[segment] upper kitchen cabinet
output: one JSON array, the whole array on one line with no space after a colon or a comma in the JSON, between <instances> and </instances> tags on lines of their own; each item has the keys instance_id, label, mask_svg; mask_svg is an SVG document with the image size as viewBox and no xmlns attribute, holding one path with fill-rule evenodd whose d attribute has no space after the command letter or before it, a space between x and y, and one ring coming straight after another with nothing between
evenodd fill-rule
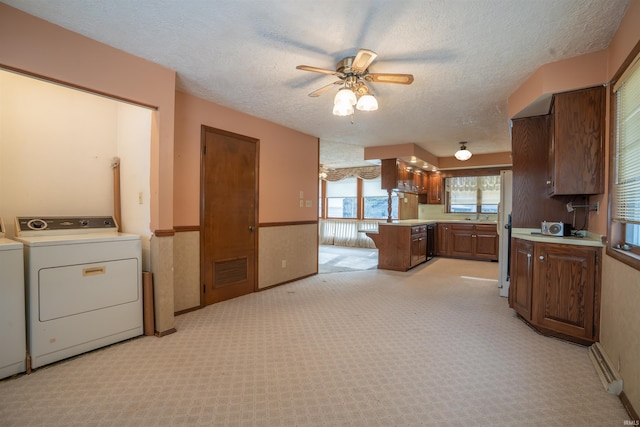
<instances>
[{"instance_id":1,"label":"upper kitchen cabinet","mask_svg":"<svg viewBox=\"0 0 640 427\"><path fill-rule=\"evenodd\" d=\"M397 159L383 159L381 162L381 188L388 190L398 190L401 192L423 195L428 193L430 184L430 178L427 172L418 167L413 166ZM433 196L438 200L442 199L440 194Z\"/></svg>"},{"instance_id":2,"label":"upper kitchen cabinet","mask_svg":"<svg viewBox=\"0 0 640 427\"><path fill-rule=\"evenodd\" d=\"M604 149L605 115L605 89L603 85L583 90L554 94L550 122L551 128L548 151L547 172L548 170L547 191L548 195L578 195L601 194L604 189Z\"/></svg>"},{"instance_id":3,"label":"upper kitchen cabinet","mask_svg":"<svg viewBox=\"0 0 640 427\"><path fill-rule=\"evenodd\" d=\"M440 173L434 172L430 172L428 175L427 200L427 204L442 204L443 202L442 192L443 188L443 179Z\"/></svg>"}]
</instances>

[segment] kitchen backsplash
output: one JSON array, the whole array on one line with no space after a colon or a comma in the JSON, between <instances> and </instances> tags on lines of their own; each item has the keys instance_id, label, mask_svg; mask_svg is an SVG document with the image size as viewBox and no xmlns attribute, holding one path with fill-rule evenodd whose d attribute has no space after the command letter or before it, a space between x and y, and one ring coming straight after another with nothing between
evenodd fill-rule
<instances>
[{"instance_id":1,"label":"kitchen backsplash","mask_svg":"<svg viewBox=\"0 0 640 427\"><path fill-rule=\"evenodd\" d=\"M418 207L418 219L437 220L463 220L469 218L476 219L476 213L445 213L445 205L439 204L420 204ZM493 221L497 220L497 214L480 214L479 219L485 220L487 219Z\"/></svg>"}]
</instances>

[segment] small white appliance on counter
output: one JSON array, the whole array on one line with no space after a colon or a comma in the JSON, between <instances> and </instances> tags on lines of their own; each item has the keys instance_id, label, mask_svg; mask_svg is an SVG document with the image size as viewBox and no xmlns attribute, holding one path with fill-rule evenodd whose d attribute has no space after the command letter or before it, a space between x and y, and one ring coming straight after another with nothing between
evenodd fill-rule
<instances>
[{"instance_id":1,"label":"small white appliance on counter","mask_svg":"<svg viewBox=\"0 0 640 427\"><path fill-rule=\"evenodd\" d=\"M27 307L27 372L35 368L143 334L141 251L141 239L138 235L119 233L113 217L16 217L16 239L24 244L25 280Z\"/></svg>"},{"instance_id":2,"label":"small white appliance on counter","mask_svg":"<svg viewBox=\"0 0 640 427\"><path fill-rule=\"evenodd\" d=\"M510 264L511 242L511 223L512 201L512 171L506 170L500 172L501 180L501 196L498 210L497 227L497 231L499 235L499 281L498 285L499 291L499 295L503 297L508 297L510 281Z\"/></svg>"},{"instance_id":3,"label":"small white appliance on counter","mask_svg":"<svg viewBox=\"0 0 640 427\"><path fill-rule=\"evenodd\" d=\"M5 231L3 221L0 217L0 379L19 373L25 372L26 349L25 302L23 256L23 244L4 238Z\"/></svg>"}]
</instances>

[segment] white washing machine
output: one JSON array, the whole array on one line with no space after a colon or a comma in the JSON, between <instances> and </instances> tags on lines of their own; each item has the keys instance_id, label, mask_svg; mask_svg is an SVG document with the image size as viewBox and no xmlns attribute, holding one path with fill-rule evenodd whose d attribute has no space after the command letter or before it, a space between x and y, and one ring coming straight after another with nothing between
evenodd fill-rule
<instances>
[{"instance_id":1,"label":"white washing machine","mask_svg":"<svg viewBox=\"0 0 640 427\"><path fill-rule=\"evenodd\" d=\"M24 244L25 280L27 308L27 372L35 368L143 334L141 243L140 235L117 233L117 226L112 217L16 217L16 240Z\"/></svg>"},{"instance_id":2,"label":"white washing machine","mask_svg":"<svg viewBox=\"0 0 640 427\"><path fill-rule=\"evenodd\" d=\"M4 224L0 217L0 356L0 379L19 373L25 372L26 348L25 307L25 300L23 258L23 244L4 238Z\"/></svg>"}]
</instances>

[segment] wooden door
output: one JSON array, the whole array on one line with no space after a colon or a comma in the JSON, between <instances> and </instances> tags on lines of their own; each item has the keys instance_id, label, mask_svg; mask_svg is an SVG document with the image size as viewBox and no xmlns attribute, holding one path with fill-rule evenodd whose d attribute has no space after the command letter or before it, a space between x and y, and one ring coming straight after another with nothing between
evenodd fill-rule
<instances>
[{"instance_id":1,"label":"wooden door","mask_svg":"<svg viewBox=\"0 0 640 427\"><path fill-rule=\"evenodd\" d=\"M532 298L533 270L533 263L534 243L520 239L512 239L512 256L511 281L509 289L509 305L524 318L529 321L531 320Z\"/></svg>"},{"instance_id":2,"label":"wooden door","mask_svg":"<svg viewBox=\"0 0 640 427\"><path fill-rule=\"evenodd\" d=\"M258 140L224 131L202 126L201 197L200 239L201 253L201 305L207 305L253 292L256 288L257 271L257 214Z\"/></svg>"},{"instance_id":3,"label":"wooden door","mask_svg":"<svg viewBox=\"0 0 640 427\"><path fill-rule=\"evenodd\" d=\"M561 333L577 337L593 339L593 332L596 249L588 247L538 243L536 247L537 267L537 292L533 309L534 323Z\"/></svg>"}]
</instances>

